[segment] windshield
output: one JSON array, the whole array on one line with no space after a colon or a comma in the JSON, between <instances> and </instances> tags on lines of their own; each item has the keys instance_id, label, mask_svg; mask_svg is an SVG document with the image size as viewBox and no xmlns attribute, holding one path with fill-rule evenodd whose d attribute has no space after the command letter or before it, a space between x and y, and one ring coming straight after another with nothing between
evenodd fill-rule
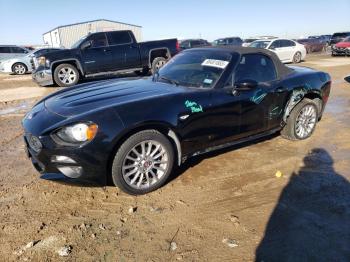
<instances>
[{"instance_id":1,"label":"windshield","mask_svg":"<svg viewBox=\"0 0 350 262\"><path fill-rule=\"evenodd\" d=\"M342 41L345 42L350 42L350 36L348 37L347 37Z\"/></svg>"},{"instance_id":2,"label":"windshield","mask_svg":"<svg viewBox=\"0 0 350 262\"><path fill-rule=\"evenodd\" d=\"M177 55L173 58L164 66L160 69L155 80L162 81L177 85L182 85L190 87L207 88L213 87L228 65L231 59L231 54L227 52L222 52L203 50L194 50L196 51L184 52Z\"/></svg>"},{"instance_id":3,"label":"windshield","mask_svg":"<svg viewBox=\"0 0 350 262\"><path fill-rule=\"evenodd\" d=\"M249 47L260 48L267 48L267 47L270 43L272 41L254 41L256 42L252 42L249 46Z\"/></svg>"},{"instance_id":4,"label":"windshield","mask_svg":"<svg viewBox=\"0 0 350 262\"><path fill-rule=\"evenodd\" d=\"M216 40L212 43L216 46L222 45L226 45L226 41L227 43L226 39L218 39Z\"/></svg>"},{"instance_id":5,"label":"windshield","mask_svg":"<svg viewBox=\"0 0 350 262\"><path fill-rule=\"evenodd\" d=\"M247 43L251 43L257 40L258 39L245 39L244 42Z\"/></svg>"},{"instance_id":6,"label":"windshield","mask_svg":"<svg viewBox=\"0 0 350 262\"><path fill-rule=\"evenodd\" d=\"M76 42L76 43L71 46L72 49L77 48L78 48L81 43L88 37L86 36L83 37Z\"/></svg>"}]
</instances>

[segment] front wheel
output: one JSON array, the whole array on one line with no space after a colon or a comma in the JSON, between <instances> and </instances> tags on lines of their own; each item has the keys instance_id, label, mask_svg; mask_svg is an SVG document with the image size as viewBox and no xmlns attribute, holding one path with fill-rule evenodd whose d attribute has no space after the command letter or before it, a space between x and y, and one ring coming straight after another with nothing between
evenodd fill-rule
<instances>
[{"instance_id":1,"label":"front wheel","mask_svg":"<svg viewBox=\"0 0 350 262\"><path fill-rule=\"evenodd\" d=\"M314 131L316 127L316 124L319 118L318 106L314 100L307 99L303 99L302 101L297 104L291 112L284 127L281 132L282 137L286 138L290 140L301 140L306 139L311 136Z\"/></svg>"},{"instance_id":2,"label":"front wheel","mask_svg":"<svg viewBox=\"0 0 350 262\"><path fill-rule=\"evenodd\" d=\"M293 63L300 63L302 58L302 56L300 52L296 52L294 55L293 59Z\"/></svg>"},{"instance_id":3,"label":"front wheel","mask_svg":"<svg viewBox=\"0 0 350 262\"><path fill-rule=\"evenodd\" d=\"M78 83L80 77L79 72L76 67L70 64L61 64L56 67L54 71L54 79L57 85L61 87L69 87L74 85Z\"/></svg>"},{"instance_id":4,"label":"front wheel","mask_svg":"<svg viewBox=\"0 0 350 262\"><path fill-rule=\"evenodd\" d=\"M112 179L115 185L125 192L134 195L138 195L147 193L157 189L165 183L171 173L174 161L174 152L171 142L162 134L155 130L146 130L137 133L128 138L121 146L115 155L112 166Z\"/></svg>"},{"instance_id":5,"label":"front wheel","mask_svg":"<svg viewBox=\"0 0 350 262\"><path fill-rule=\"evenodd\" d=\"M22 63L15 63L12 67L12 72L17 75L22 75L26 74L28 70L26 65Z\"/></svg>"}]
</instances>

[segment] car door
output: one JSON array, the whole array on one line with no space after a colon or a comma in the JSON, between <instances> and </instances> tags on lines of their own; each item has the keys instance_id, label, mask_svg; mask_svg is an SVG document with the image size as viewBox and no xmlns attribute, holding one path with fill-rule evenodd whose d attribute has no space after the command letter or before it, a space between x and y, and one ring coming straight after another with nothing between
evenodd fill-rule
<instances>
[{"instance_id":1,"label":"car door","mask_svg":"<svg viewBox=\"0 0 350 262\"><path fill-rule=\"evenodd\" d=\"M288 60L289 56L289 52L283 45L283 40L275 40L270 44L269 49L276 53L279 58L281 61L285 61Z\"/></svg>"},{"instance_id":2,"label":"car door","mask_svg":"<svg viewBox=\"0 0 350 262\"><path fill-rule=\"evenodd\" d=\"M286 60L289 61L293 61L293 58L296 52L297 52L296 47L296 43L290 40L282 40L282 45L286 53Z\"/></svg>"},{"instance_id":3,"label":"car door","mask_svg":"<svg viewBox=\"0 0 350 262\"><path fill-rule=\"evenodd\" d=\"M81 54L84 67L86 74L91 74L108 71L113 61L112 53L108 45L107 39L105 33L95 33L87 38L82 44L83 47L85 42L90 42L90 45L86 48L81 49Z\"/></svg>"},{"instance_id":4,"label":"car door","mask_svg":"<svg viewBox=\"0 0 350 262\"><path fill-rule=\"evenodd\" d=\"M137 43L136 44L128 31L115 31L107 33L108 42L113 57L113 61L111 65L111 70L121 70L126 69L137 68L141 67L141 61L139 47Z\"/></svg>"}]
</instances>

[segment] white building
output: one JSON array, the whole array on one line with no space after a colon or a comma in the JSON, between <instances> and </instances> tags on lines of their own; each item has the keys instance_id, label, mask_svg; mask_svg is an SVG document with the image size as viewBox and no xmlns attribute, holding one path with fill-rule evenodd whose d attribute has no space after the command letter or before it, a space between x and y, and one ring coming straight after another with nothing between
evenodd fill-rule
<instances>
[{"instance_id":1,"label":"white building","mask_svg":"<svg viewBox=\"0 0 350 262\"><path fill-rule=\"evenodd\" d=\"M98 19L100 20L96 20L78 23L60 26L57 27L43 34L43 38L44 44L53 47L60 47L69 48L77 41L84 36L90 33L105 31L132 30L138 42L142 40L142 27L140 26L125 23L103 19Z\"/></svg>"}]
</instances>

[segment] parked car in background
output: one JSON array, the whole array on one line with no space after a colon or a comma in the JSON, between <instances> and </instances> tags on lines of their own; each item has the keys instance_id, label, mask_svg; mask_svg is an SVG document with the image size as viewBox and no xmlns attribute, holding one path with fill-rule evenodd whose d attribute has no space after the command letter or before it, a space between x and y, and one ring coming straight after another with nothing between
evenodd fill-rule
<instances>
[{"instance_id":1,"label":"parked car in background","mask_svg":"<svg viewBox=\"0 0 350 262\"><path fill-rule=\"evenodd\" d=\"M342 41L332 46L332 56L341 55L345 55L350 56L350 36L349 36Z\"/></svg>"},{"instance_id":2,"label":"parked car in background","mask_svg":"<svg viewBox=\"0 0 350 262\"><path fill-rule=\"evenodd\" d=\"M19 75L21 75L32 72L35 69L36 65L36 58L43 55L47 54L47 53L56 51L61 49L55 48L42 48L44 49L40 49L32 51L27 54L20 56L18 56L14 58L3 60L0 63L0 72L7 73L11 73Z\"/></svg>"},{"instance_id":3,"label":"parked car in background","mask_svg":"<svg viewBox=\"0 0 350 262\"><path fill-rule=\"evenodd\" d=\"M0 45L0 61L6 59L10 59L18 56L22 56L30 52L31 51L27 49L19 46L11 45Z\"/></svg>"},{"instance_id":4,"label":"parked car in background","mask_svg":"<svg viewBox=\"0 0 350 262\"><path fill-rule=\"evenodd\" d=\"M338 43L338 42L342 42L345 38L350 36L350 32L337 32L339 33L334 33L331 38L330 43L331 47L332 46Z\"/></svg>"},{"instance_id":5,"label":"parked car in background","mask_svg":"<svg viewBox=\"0 0 350 262\"><path fill-rule=\"evenodd\" d=\"M120 31L99 32L87 35L74 44L71 49L66 49L49 53L38 58L38 66L32 74L34 81L43 86L56 84L62 87L72 86L78 83L81 78L113 72L122 72L135 71L141 74L147 74L150 69L154 73L162 66L173 56L179 52L179 47L177 39L171 39L155 41L142 42L138 43L132 31L128 30Z\"/></svg>"},{"instance_id":6,"label":"parked car in background","mask_svg":"<svg viewBox=\"0 0 350 262\"><path fill-rule=\"evenodd\" d=\"M271 36L257 36L259 37L252 38L248 38L243 40L243 44L242 45L243 47L247 47L253 42L257 40L272 39L277 39L277 37Z\"/></svg>"},{"instance_id":7,"label":"parked car in background","mask_svg":"<svg viewBox=\"0 0 350 262\"><path fill-rule=\"evenodd\" d=\"M307 38L303 39L299 39L295 41L303 45L304 45L307 53L317 52L324 51L326 47L326 43L324 42L319 38Z\"/></svg>"},{"instance_id":8,"label":"parked car in background","mask_svg":"<svg viewBox=\"0 0 350 262\"><path fill-rule=\"evenodd\" d=\"M309 36L308 39L319 39L319 40L327 45L331 44L330 43L330 42L332 35L322 35L318 36Z\"/></svg>"},{"instance_id":9,"label":"parked car in background","mask_svg":"<svg viewBox=\"0 0 350 262\"><path fill-rule=\"evenodd\" d=\"M228 48L199 48L186 50L175 56L151 78L128 81L112 80L95 83L87 83L71 88L64 89L50 95L39 102L27 113L23 120L25 148L35 168L41 173L59 173L74 179L88 179L105 184L109 180L125 192L136 195L148 193L164 185L175 168L183 164L190 157L264 137L279 132L285 138L291 140L304 140L312 135L322 115L330 93L331 81L329 74L308 68L294 66L288 67L282 64L274 53L267 50L240 47Z\"/></svg>"},{"instance_id":10,"label":"parked car in background","mask_svg":"<svg viewBox=\"0 0 350 262\"><path fill-rule=\"evenodd\" d=\"M214 40L213 43L214 46L242 46L243 40L239 37L228 37L226 38L222 38Z\"/></svg>"},{"instance_id":11,"label":"parked car in background","mask_svg":"<svg viewBox=\"0 0 350 262\"><path fill-rule=\"evenodd\" d=\"M306 55L306 50L304 46L304 45L298 43L292 40L284 39L274 39L270 40L258 40L251 43L249 47L260 48L268 49L276 53L280 60L284 63L292 62L294 63L298 63L305 59Z\"/></svg>"},{"instance_id":12,"label":"parked car in background","mask_svg":"<svg viewBox=\"0 0 350 262\"><path fill-rule=\"evenodd\" d=\"M184 39L186 40L181 40L179 43L181 50L184 50L199 47L207 47L212 45L206 40L202 39Z\"/></svg>"},{"instance_id":13,"label":"parked car in background","mask_svg":"<svg viewBox=\"0 0 350 262\"><path fill-rule=\"evenodd\" d=\"M245 40L244 38L242 45L243 47L247 47L253 42L260 39L256 38L246 38Z\"/></svg>"}]
</instances>

